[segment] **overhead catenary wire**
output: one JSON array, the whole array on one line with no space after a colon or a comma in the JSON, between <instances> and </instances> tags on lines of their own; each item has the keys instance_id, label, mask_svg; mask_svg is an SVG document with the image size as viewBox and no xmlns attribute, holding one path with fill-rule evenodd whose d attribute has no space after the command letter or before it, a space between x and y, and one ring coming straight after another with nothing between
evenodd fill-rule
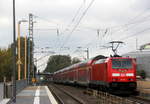
<instances>
[{"instance_id":1,"label":"overhead catenary wire","mask_svg":"<svg viewBox=\"0 0 150 104\"><path fill-rule=\"evenodd\" d=\"M133 21L129 23L127 23L121 26L122 28L126 28L124 31L128 31L127 28L129 29L132 29L126 26L130 26L130 25L134 27L135 27L135 23L136 24L139 24L147 21L149 21L145 19L149 17L149 15L146 16L143 18L144 20L141 19L138 21L133 22ZM150 28L145 29L139 32L132 34L134 35L127 36L121 39L124 40L125 38L125 40L134 36L137 34L140 35L140 33L150 30L149 29ZM132 19L130 20L134 20L138 17L136 16L136 17ZM93 30L95 30L94 28ZM137 26L139 25L136 25ZM119 26L118 25L118 27L119 27Z\"/></svg>"},{"instance_id":2,"label":"overhead catenary wire","mask_svg":"<svg viewBox=\"0 0 150 104\"><path fill-rule=\"evenodd\" d=\"M134 28L140 24L148 21L148 19L145 19L150 17L150 15L144 16L144 18L140 18L143 17L141 16L145 14L146 10L150 9L150 8L147 8L145 9L137 15L129 20L128 23L118 26L114 26L110 27L112 30L116 28L120 28L117 30L115 31L117 32L112 32L112 34L113 34L120 31L121 32L123 32L131 30L131 28L133 28L134 26ZM148 28L146 29L145 29L137 33L132 34L134 35L127 36L123 38L120 39L122 40L127 39L131 37L132 37L137 34L140 35L139 33L145 32L146 31L150 29ZM141 19L137 21L137 18L139 18ZM123 30L123 31L120 30L124 29Z\"/></svg>"},{"instance_id":3,"label":"overhead catenary wire","mask_svg":"<svg viewBox=\"0 0 150 104\"><path fill-rule=\"evenodd\" d=\"M122 27L125 28L129 28L126 26L130 26L129 25L134 23L130 23L130 24L128 24ZM61 46L65 47L63 46L66 46L64 45L68 43L66 41L63 42L66 42L66 43L62 43L65 44ZM70 39L66 40L68 41ZM145 20L144 19L144 21L145 21ZM76 30L76 29L75 28L75 30ZM125 31L126 31L126 30L125 29ZM72 34L72 33L71 32L71 34ZM70 37L69 36L69 38L70 38Z\"/></svg>"},{"instance_id":4,"label":"overhead catenary wire","mask_svg":"<svg viewBox=\"0 0 150 104\"><path fill-rule=\"evenodd\" d=\"M119 31L120 31L126 27L130 25L134 25L138 23L142 23L142 22L148 21L145 18L150 17L150 15L147 16L146 17L142 18L142 20L139 20L137 21L138 18L141 18L145 14L146 10L150 9L150 8L146 8L146 9L144 9L142 12L138 13L139 14L129 20L128 21L128 22L122 25L119 25L119 26L111 26L110 28L115 29L115 28L118 28L118 30L117 29L115 33ZM114 31L113 34L114 34ZM137 25L136 26L137 26Z\"/></svg>"},{"instance_id":5,"label":"overhead catenary wire","mask_svg":"<svg viewBox=\"0 0 150 104\"><path fill-rule=\"evenodd\" d=\"M142 35L139 33L142 33L146 31L149 31L150 29L150 28L147 28L143 30L135 33L131 35L121 38L120 40L125 40L133 37L138 35Z\"/></svg>"},{"instance_id":6,"label":"overhead catenary wire","mask_svg":"<svg viewBox=\"0 0 150 104\"><path fill-rule=\"evenodd\" d=\"M139 35L142 35L139 33L147 32L145 31L150 31L150 28L147 28L143 30L132 34L133 35L126 36L122 38L118 39L124 41ZM109 43L107 42L102 45L104 46L100 46L104 48L103 49L107 48L109 47L104 45ZM102 48L101 47L101 49L102 49Z\"/></svg>"},{"instance_id":7,"label":"overhead catenary wire","mask_svg":"<svg viewBox=\"0 0 150 104\"><path fill-rule=\"evenodd\" d=\"M54 25L59 26L59 24L62 24L57 22L51 21L49 20L43 17L42 17L35 15L33 16L36 18L38 18L47 22L51 24L56 24Z\"/></svg>"},{"instance_id":8,"label":"overhead catenary wire","mask_svg":"<svg viewBox=\"0 0 150 104\"><path fill-rule=\"evenodd\" d=\"M117 29L119 30L115 30L117 31L121 31L120 30L125 28L130 25L141 23L148 21L146 18L150 17L150 14L144 17L145 18L141 18L143 16L141 15L145 15L143 14L147 11L146 10L150 9L150 8L147 8L145 9L137 15L129 20L128 21L127 23L121 25L111 26L106 28L111 28L112 30ZM97 27L89 27L85 26L87 27L83 26L85 27L81 27L79 28L84 28L92 30L94 30L94 31L98 29ZM137 18L140 18L143 20L138 20L137 22ZM119 28L120 29L118 29L118 28Z\"/></svg>"},{"instance_id":9,"label":"overhead catenary wire","mask_svg":"<svg viewBox=\"0 0 150 104\"><path fill-rule=\"evenodd\" d=\"M48 23L49 24L53 24L53 26L48 26L45 28L41 28L41 25L40 28L35 28L34 30L40 31L44 32L42 31L56 31L56 33L58 36L57 32L59 23L54 21L52 21L40 16L34 15L34 17L44 21ZM55 26L54 27L54 25L55 25Z\"/></svg>"},{"instance_id":10,"label":"overhead catenary wire","mask_svg":"<svg viewBox=\"0 0 150 104\"><path fill-rule=\"evenodd\" d=\"M143 30L135 33L133 34L120 39L118 40L126 40L135 36L140 35L140 33L142 33L146 31L149 31L150 29L150 28L147 28ZM102 47L102 45L106 47L103 47L103 49L109 48L104 45L109 42L104 42L106 43L101 44ZM89 42L87 45L90 44ZM93 44L93 42L90 43ZM141 22L140 21L140 23L141 23ZM103 36L103 38L104 38L104 37ZM102 48L101 47L101 49L102 49ZM74 51L74 53L75 53L75 52Z\"/></svg>"},{"instance_id":11,"label":"overhead catenary wire","mask_svg":"<svg viewBox=\"0 0 150 104\"><path fill-rule=\"evenodd\" d=\"M64 34L66 33L64 32L70 31L67 29L71 28L71 27L74 23L75 22L76 22L78 16L83 7L84 7L86 0L83 0L83 2L77 10L71 21L66 27L63 31L63 32L60 33L59 36L56 42L55 41L55 45L57 48L61 45L60 40L60 38L59 37L63 35ZM62 38L61 40L63 40Z\"/></svg>"},{"instance_id":12,"label":"overhead catenary wire","mask_svg":"<svg viewBox=\"0 0 150 104\"><path fill-rule=\"evenodd\" d=\"M83 13L79 19L79 20L73 28L68 35L68 37L66 37L65 41L63 43L60 48L60 49L65 46L65 43L66 45L69 40L72 34L76 29L85 15L86 15L87 12L94 2L96 0L92 0L88 6Z\"/></svg>"},{"instance_id":13,"label":"overhead catenary wire","mask_svg":"<svg viewBox=\"0 0 150 104\"><path fill-rule=\"evenodd\" d=\"M85 0L83 0L83 2L80 6L77 11L73 17L71 21L66 27L64 31L61 33L59 34L64 34L65 32L66 30L67 32L68 27L69 29L70 27L75 21L81 10L85 4Z\"/></svg>"},{"instance_id":14,"label":"overhead catenary wire","mask_svg":"<svg viewBox=\"0 0 150 104\"><path fill-rule=\"evenodd\" d=\"M58 36L58 32L60 37L60 34L61 36L67 29L67 28L71 26L75 20L77 16L82 8L84 3L85 3L85 0L84 0L82 4L77 11L70 23L70 25L69 23L65 30L64 31L64 32L60 33L59 32L59 29L57 27L57 36ZM50 23L55 23L57 22L52 22L44 18L42 18L38 16L35 16L46 21ZM55 44L56 48L58 46L56 46L58 42L60 39L59 40L59 36L56 41ZM57 25L58 27L58 22ZM49 30L51 29L46 29ZM39 28L39 30L40 30L40 29Z\"/></svg>"},{"instance_id":15,"label":"overhead catenary wire","mask_svg":"<svg viewBox=\"0 0 150 104\"><path fill-rule=\"evenodd\" d=\"M150 20L150 19L148 20L138 21L129 23L124 25L122 25L122 28L121 26L118 30L111 32L114 34L118 32L121 32L122 29L123 33L125 31L128 29L132 29L131 28L139 26L139 24L141 24Z\"/></svg>"},{"instance_id":16,"label":"overhead catenary wire","mask_svg":"<svg viewBox=\"0 0 150 104\"><path fill-rule=\"evenodd\" d=\"M128 27L126 28L126 26L129 26L130 25L135 27L134 24L140 24L140 23L146 22L147 20L143 20L143 21L135 21L135 22L131 22L132 23L125 24L121 26L124 26L125 29L124 29L124 32L129 30L129 29L132 29ZM108 31L109 29L107 28L106 29L99 29L99 30L105 30L105 34L103 34L102 38L104 38L106 36L106 33L108 33ZM88 29L90 29L94 31L96 30L96 28L91 28L91 27L88 27ZM94 39L86 45L92 44ZM147 18L148 16L146 16ZM138 25L135 25L138 26ZM112 33L109 33L112 34ZM135 18L134 19L135 19ZM123 27L122 28L123 28ZM111 29L111 28L110 28ZM127 29L128 29L128 30Z\"/></svg>"},{"instance_id":17,"label":"overhead catenary wire","mask_svg":"<svg viewBox=\"0 0 150 104\"><path fill-rule=\"evenodd\" d=\"M124 37L119 39L120 40L124 41L130 38L132 38L136 36L141 35L140 33L147 32L145 31L150 31L150 28L147 28L141 31L139 31L131 35L127 36ZM102 46L104 50L105 49L109 47L110 46L104 46L106 45ZM106 44L106 43L105 42L105 44ZM102 49L102 48L101 47L101 49Z\"/></svg>"},{"instance_id":18,"label":"overhead catenary wire","mask_svg":"<svg viewBox=\"0 0 150 104\"><path fill-rule=\"evenodd\" d=\"M138 18L142 17L143 13L144 15L145 13L148 9L150 9L150 8L149 8L147 8L143 10L135 16L133 17L129 20L128 21L127 23L120 25L112 26L109 28L119 28L123 26L125 26L131 23L132 24L133 21L134 24L133 20L134 21ZM131 21L132 21L132 22L131 22Z\"/></svg>"},{"instance_id":19,"label":"overhead catenary wire","mask_svg":"<svg viewBox=\"0 0 150 104\"><path fill-rule=\"evenodd\" d=\"M128 25L130 24L125 24ZM73 18L72 20L74 20ZM76 17L76 16L75 15L75 17ZM132 24L132 23L131 22L131 24Z\"/></svg>"},{"instance_id":20,"label":"overhead catenary wire","mask_svg":"<svg viewBox=\"0 0 150 104\"><path fill-rule=\"evenodd\" d=\"M101 39L102 40L102 38L103 38L108 35L107 34L109 34L109 32L110 30L107 27L106 29L102 29L102 28L96 29L96 28L94 29L94 28L92 28L92 31L95 31L95 33L98 38L98 40L97 41L99 41ZM94 42L96 42L96 39L94 38L89 42L86 44L82 46L84 48L88 48L91 47L92 44L96 44ZM76 50L74 50L70 53L73 54L76 53ZM96 31L99 30L99 32ZM95 41L93 42L93 41ZM101 38L100 37L101 37ZM100 38L100 39L99 38ZM99 42L98 43L99 43ZM98 44L99 45L99 44Z\"/></svg>"}]
</instances>

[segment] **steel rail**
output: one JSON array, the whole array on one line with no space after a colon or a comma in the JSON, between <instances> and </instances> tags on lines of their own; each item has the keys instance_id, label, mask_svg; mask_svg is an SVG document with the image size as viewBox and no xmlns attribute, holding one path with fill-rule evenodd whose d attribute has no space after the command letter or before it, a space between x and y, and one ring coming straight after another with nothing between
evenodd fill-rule
<instances>
[{"instance_id":1,"label":"steel rail","mask_svg":"<svg viewBox=\"0 0 150 104\"><path fill-rule=\"evenodd\" d=\"M85 102L78 98L74 96L68 92L63 89L60 88L53 84L52 86L56 88L60 91L62 92L73 99L74 100L80 104L85 104ZM61 99L60 96L59 99ZM53 91L54 91L54 90L53 89ZM62 99L62 101L63 101L63 100Z\"/></svg>"},{"instance_id":2,"label":"steel rail","mask_svg":"<svg viewBox=\"0 0 150 104\"><path fill-rule=\"evenodd\" d=\"M63 100L57 95L52 87L48 86L48 87L56 99L59 104L65 104Z\"/></svg>"}]
</instances>

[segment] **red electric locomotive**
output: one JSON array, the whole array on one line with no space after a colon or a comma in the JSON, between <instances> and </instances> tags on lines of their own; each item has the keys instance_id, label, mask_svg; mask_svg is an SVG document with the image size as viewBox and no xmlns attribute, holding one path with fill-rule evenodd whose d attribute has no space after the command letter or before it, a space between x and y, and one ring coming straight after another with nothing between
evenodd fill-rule
<instances>
[{"instance_id":1,"label":"red electric locomotive","mask_svg":"<svg viewBox=\"0 0 150 104\"><path fill-rule=\"evenodd\" d=\"M93 58L89 60L75 64L66 68L60 70L54 73L54 80L55 82L73 84L86 86L94 88L99 88L99 89L111 92L121 93L131 93L135 91L136 89L136 63L135 59L127 57L105 57L101 55L98 56Z\"/></svg>"}]
</instances>

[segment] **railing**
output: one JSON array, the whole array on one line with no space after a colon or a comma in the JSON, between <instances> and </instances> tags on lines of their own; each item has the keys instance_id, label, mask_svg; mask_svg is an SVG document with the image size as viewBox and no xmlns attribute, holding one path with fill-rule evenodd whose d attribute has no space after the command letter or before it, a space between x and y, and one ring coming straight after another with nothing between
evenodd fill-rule
<instances>
[{"instance_id":1,"label":"railing","mask_svg":"<svg viewBox=\"0 0 150 104\"><path fill-rule=\"evenodd\" d=\"M145 99L146 99L150 100L150 93L145 92L141 92L143 93L140 93L140 97L141 96Z\"/></svg>"},{"instance_id":2,"label":"railing","mask_svg":"<svg viewBox=\"0 0 150 104\"><path fill-rule=\"evenodd\" d=\"M110 93L95 90L92 90L92 94L98 98L99 99L98 104L139 104L135 102L124 98L109 94Z\"/></svg>"}]
</instances>

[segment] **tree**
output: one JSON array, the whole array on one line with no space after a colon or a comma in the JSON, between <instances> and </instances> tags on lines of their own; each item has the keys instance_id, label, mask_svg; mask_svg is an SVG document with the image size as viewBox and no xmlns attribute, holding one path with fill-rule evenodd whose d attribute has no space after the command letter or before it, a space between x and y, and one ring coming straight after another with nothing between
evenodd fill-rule
<instances>
[{"instance_id":1,"label":"tree","mask_svg":"<svg viewBox=\"0 0 150 104\"><path fill-rule=\"evenodd\" d=\"M47 64L46 69L45 68L44 72L51 72L51 73L64 68L73 64L80 62L80 59L76 58L76 57L72 59L69 55L52 55L54 56L50 56L50 57Z\"/></svg>"},{"instance_id":2,"label":"tree","mask_svg":"<svg viewBox=\"0 0 150 104\"><path fill-rule=\"evenodd\" d=\"M71 65L71 57L68 55L54 55L50 57L48 61L47 66L44 72L51 72L51 73L66 67L70 65Z\"/></svg>"},{"instance_id":3,"label":"tree","mask_svg":"<svg viewBox=\"0 0 150 104\"><path fill-rule=\"evenodd\" d=\"M10 47L6 49L0 49L0 81L3 81L3 78L6 77L8 81L9 80L10 82L12 73L13 68L12 65L13 67L12 62L12 51Z\"/></svg>"},{"instance_id":4,"label":"tree","mask_svg":"<svg viewBox=\"0 0 150 104\"><path fill-rule=\"evenodd\" d=\"M82 61L78 58L76 57L75 57L72 59L72 64L73 64L77 63Z\"/></svg>"},{"instance_id":5,"label":"tree","mask_svg":"<svg viewBox=\"0 0 150 104\"><path fill-rule=\"evenodd\" d=\"M13 42L9 47L4 49L0 48L0 81L4 81L3 80L4 75L7 79L8 80L10 81L11 79L13 67L12 62L13 62L12 58L13 60L12 56L13 58L12 50ZM21 42L21 64L22 62L21 67L21 79L25 78L24 77L24 70L25 56L24 58L25 52L25 43L24 45L25 41L25 38L23 37L21 37L20 42L21 40L20 44ZM16 80L17 78L17 72L18 74L17 70L18 71L16 68ZM30 52L32 51L32 47L30 47ZM16 46L18 49L17 44L17 40L16 42ZM31 40L30 43L31 44L32 44ZM16 61L18 60L16 57ZM36 68L34 68L35 70L36 72ZM27 63L28 65L28 62Z\"/></svg>"},{"instance_id":6,"label":"tree","mask_svg":"<svg viewBox=\"0 0 150 104\"><path fill-rule=\"evenodd\" d=\"M143 70L141 70L140 75L144 80L146 77L146 72Z\"/></svg>"},{"instance_id":7,"label":"tree","mask_svg":"<svg viewBox=\"0 0 150 104\"><path fill-rule=\"evenodd\" d=\"M142 77L142 79L145 79L146 77L146 72L143 70L137 70L137 75Z\"/></svg>"}]
</instances>

